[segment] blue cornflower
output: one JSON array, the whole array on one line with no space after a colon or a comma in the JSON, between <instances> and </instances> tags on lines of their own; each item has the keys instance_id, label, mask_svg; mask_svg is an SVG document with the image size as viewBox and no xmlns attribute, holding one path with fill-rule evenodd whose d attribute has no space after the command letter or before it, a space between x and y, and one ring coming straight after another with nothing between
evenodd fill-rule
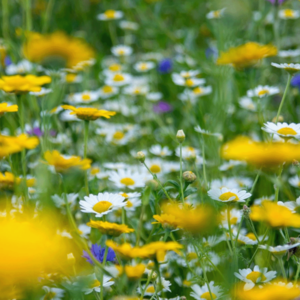
<instances>
[{"instance_id":1,"label":"blue cornflower","mask_svg":"<svg viewBox=\"0 0 300 300\"><path fill-rule=\"evenodd\" d=\"M158 67L158 71L161 73L167 73L171 72L172 68L172 60L168 58L166 58L159 62Z\"/></svg>"},{"instance_id":2,"label":"blue cornflower","mask_svg":"<svg viewBox=\"0 0 300 300\"><path fill-rule=\"evenodd\" d=\"M106 247L101 247L100 245L94 244L93 244L91 248L91 252L97 261L98 260L101 264L103 261ZM111 262L115 262L116 256L114 251L110 248L108 248L107 256L106 258L106 262L110 261ZM83 255L82 257L86 258L86 259L90 264L94 264L89 254L85 251L83 251Z\"/></svg>"},{"instance_id":3,"label":"blue cornflower","mask_svg":"<svg viewBox=\"0 0 300 300\"><path fill-rule=\"evenodd\" d=\"M294 87L298 87L296 88L300 89L300 74L296 74L295 77L294 75L291 81L291 85Z\"/></svg>"}]
</instances>

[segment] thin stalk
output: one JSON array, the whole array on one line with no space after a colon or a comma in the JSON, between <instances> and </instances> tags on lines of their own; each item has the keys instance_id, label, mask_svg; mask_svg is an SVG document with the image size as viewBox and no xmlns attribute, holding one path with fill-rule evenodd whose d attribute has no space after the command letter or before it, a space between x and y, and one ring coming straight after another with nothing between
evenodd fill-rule
<instances>
[{"instance_id":1,"label":"thin stalk","mask_svg":"<svg viewBox=\"0 0 300 300\"><path fill-rule=\"evenodd\" d=\"M2 33L5 40L8 41L9 39L9 9L8 0L2 0Z\"/></svg>"},{"instance_id":2,"label":"thin stalk","mask_svg":"<svg viewBox=\"0 0 300 300\"><path fill-rule=\"evenodd\" d=\"M279 122L278 121L278 119L280 115L281 110L283 106L284 102L286 98L287 92L289 88L292 77L290 73L288 73L288 79L285 89L283 96L281 100L280 104L276 117L275 123Z\"/></svg>"},{"instance_id":3,"label":"thin stalk","mask_svg":"<svg viewBox=\"0 0 300 300\"><path fill-rule=\"evenodd\" d=\"M283 279L287 279L286 273L284 267L283 261L282 258L278 258L279 263L283 277L285 278Z\"/></svg>"},{"instance_id":4,"label":"thin stalk","mask_svg":"<svg viewBox=\"0 0 300 300\"><path fill-rule=\"evenodd\" d=\"M294 281L294 284L296 284L299 276L300 268L300 264L298 259L298 264L296 273Z\"/></svg>"},{"instance_id":5,"label":"thin stalk","mask_svg":"<svg viewBox=\"0 0 300 300\"><path fill-rule=\"evenodd\" d=\"M22 0L25 1L24 10L25 8L26 24L26 29L27 33L31 31L32 29L32 23L31 6L31 0Z\"/></svg>"},{"instance_id":6,"label":"thin stalk","mask_svg":"<svg viewBox=\"0 0 300 300\"><path fill-rule=\"evenodd\" d=\"M140 236L140 231L141 231L143 227L142 225L143 217L145 210L145 206L146 205L142 204L141 213L140 215L138 228L137 233L136 242L136 246L139 246Z\"/></svg>"},{"instance_id":7,"label":"thin stalk","mask_svg":"<svg viewBox=\"0 0 300 300\"><path fill-rule=\"evenodd\" d=\"M42 32L45 33L47 31L49 23L50 16L51 16L54 3L54 0L49 0L44 16L44 21L42 29Z\"/></svg>"},{"instance_id":8,"label":"thin stalk","mask_svg":"<svg viewBox=\"0 0 300 300\"><path fill-rule=\"evenodd\" d=\"M162 295L162 299L164 300L165 298L165 294L163 288L161 276L161 272L160 271L158 262L156 262L156 268L158 276L159 282L159 288L161 291Z\"/></svg>"},{"instance_id":9,"label":"thin stalk","mask_svg":"<svg viewBox=\"0 0 300 300\"><path fill-rule=\"evenodd\" d=\"M257 234L253 223L251 219L249 217L248 219L249 223L252 230L258 242L259 242L259 238Z\"/></svg>"},{"instance_id":10,"label":"thin stalk","mask_svg":"<svg viewBox=\"0 0 300 300\"><path fill-rule=\"evenodd\" d=\"M113 22L112 21L108 21L109 32L111 39L112 44L115 45L117 44L117 38Z\"/></svg>"},{"instance_id":11,"label":"thin stalk","mask_svg":"<svg viewBox=\"0 0 300 300\"><path fill-rule=\"evenodd\" d=\"M278 202L279 194L279 186L280 185L276 184L275 191L275 197L274 201L277 202ZM280 178L283 170L283 165L282 165L279 171L278 178L278 182Z\"/></svg>"},{"instance_id":12,"label":"thin stalk","mask_svg":"<svg viewBox=\"0 0 300 300\"><path fill-rule=\"evenodd\" d=\"M145 287L142 292L141 295L141 299L143 299L144 295L149 284L152 277L153 272L153 268L148 276L147 283L146 281Z\"/></svg>"},{"instance_id":13,"label":"thin stalk","mask_svg":"<svg viewBox=\"0 0 300 300\"><path fill-rule=\"evenodd\" d=\"M100 299L103 300L104 294L103 280L103 276L104 274L102 271L101 276L101 280L100 285L101 283ZM103 270L105 267L106 261L108 252L108 248L106 245L105 249L104 258L103 256L103 261L102 266L103 264Z\"/></svg>"},{"instance_id":14,"label":"thin stalk","mask_svg":"<svg viewBox=\"0 0 300 300\"><path fill-rule=\"evenodd\" d=\"M259 245L263 243L266 237L269 230L269 229L268 227L264 235L262 240L260 241L258 240L257 248L256 249L248 265L248 267L249 267L254 259L257 252L259 248Z\"/></svg>"},{"instance_id":15,"label":"thin stalk","mask_svg":"<svg viewBox=\"0 0 300 300\"><path fill-rule=\"evenodd\" d=\"M87 120L85 121L84 122L84 159L88 158L87 157L87 149L88 137L89 125L89 121ZM85 186L86 194L88 197L89 193L88 178L88 171L86 171L85 174Z\"/></svg>"},{"instance_id":16,"label":"thin stalk","mask_svg":"<svg viewBox=\"0 0 300 300\"><path fill-rule=\"evenodd\" d=\"M228 203L227 210L227 216L228 228L230 236L232 247L234 253L235 246L233 242L232 230L231 229L230 214L230 210L229 205Z\"/></svg>"},{"instance_id":17,"label":"thin stalk","mask_svg":"<svg viewBox=\"0 0 300 300\"><path fill-rule=\"evenodd\" d=\"M182 166L182 143L180 143L180 180L181 196L182 202L184 205L184 201L183 186L183 181Z\"/></svg>"},{"instance_id":18,"label":"thin stalk","mask_svg":"<svg viewBox=\"0 0 300 300\"><path fill-rule=\"evenodd\" d=\"M202 147L202 151L203 167L203 175L205 184L205 188L209 187L208 186L206 171L206 164L205 151L205 147L204 138L203 136Z\"/></svg>"}]
</instances>

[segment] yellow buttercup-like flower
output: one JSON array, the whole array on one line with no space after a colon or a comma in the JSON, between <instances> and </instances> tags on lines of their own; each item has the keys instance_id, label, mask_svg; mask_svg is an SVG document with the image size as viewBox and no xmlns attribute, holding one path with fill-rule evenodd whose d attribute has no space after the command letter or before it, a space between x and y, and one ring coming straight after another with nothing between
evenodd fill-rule
<instances>
[{"instance_id":1,"label":"yellow buttercup-like flower","mask_svg":"<svg viewBox=\"0 0 300 300\"><path fill-rule=\"evenodd\" d=\"M12 138L12 142L16 143L18 145L23 149L32 149L36 148L39 143L39 139L36 137L29 137L25 134L22 134L16 137L10 137Z\"/></svg>"},{"instance_id":2,"label":"yellow buttercup-like flower","mask_svg":"<svg viewBox=\"0 0 300 300\"><path fill-rule=\"evenodd\" d=\"M255 221L259 221L266 222L269 226L277 228L284 227L293 227L300 228L300 215L292 212L291 210L286 207L277 204L271 201L266 200L260 205L255 205L251 207L250 218Z\"/></svg>"},{"instance_id":3,"label":"yellow buttercup-like flower","mask_svg":"<svg viewBox=\"0 0 300 300\"><path fill-rule=\"evenodd\" d=\"M87 225L93 228L94 228L98 229L101 233L106 234L113 236L118 236L123 233L129 233L134 232L134 229L129 228L127 225L123 224L119 224L107 222L90 220L90 221Z\"/></svg>"},{"instance_id":4,"label":"yellow buttercup-like flower","mask_svg":"<svg viewBox=\"0 0 300 300\"><path fill-rule=\"evenodd\" d=\"M24 76L18 75L14 75L16 76L4 76L0 78L0 89L6 92L11 93L15 93L17 94L29 92L37 92L41 91L41 86L43 85L51 82L51 77L47 76L40 76L28 75Z\"/></svg>"},{"instance_id":5,"label":"yellow buttercup-like flower","mask_svg":"<svg viewBox=\"0 0 300 300\"><path fill-rule=\"evenodd\" d=\"M136 280L143 276L144 271L145 273L146 266L143 264L138 264L134 266L126 265L124 269L127 277L132 280Z\"/></svg>"},{"instance_id":6,"label":"yellow buttercup-like flower","mask_svg":"<svg viewBox=\"0 0 300 300\"><path fill-rule=\"evenodd\" d=\"M222 65L232 65L236 68L242 68L250 66L257 63L257 62L266 57L273 56L277 55L277 48L272 45L262 45L255 42L248 42L248 43L241 45L237 47L230 48L227 52L222 52L217 61L217 64Z\"/></svg>"},{"instance_id":7,"label":"yellow buttercup-like flower","mask_svg":"<svg viewBox=\"0 0 300 300\"><path fill-rule=\"evenodd\" d=\"M90 61L94 58L94 50L83 41L77 38L70 37L65 34L61 32L57 32L50 34L46 35L34 34L30 34L26 44L24 45L23 50L25 57L29 60L36 63L46 64L56 62L60 62L61 67L74 68L81 68Z\"/></svg>"},{"instance_id":8,"label":"yellow buttercup-like flower","mask_svg":"<svg viewBox=\"0 0 300 300\"><path fill-rule=\"evenodd\" d=\"M159 262L163 260L167 251L173 251L180 254L179 250L183 248L183 246L176 242L164 242L160 241L156 242L153 242L141 247L132 247L129 243L125 243L121 245L117 245L114 241L108 240L106 243L107 246L111 248L116 252L126 258L148 258L152 259L156 258Z\"/></svg>"},{"instance_id":9,"label":"yellow buttercup-like flower","mask_svg":"<svg viewBox=\"0 0 300 300\"><path fill-rule=\"evenodd\" d=\"M8 106L8 103L7 103L3 102L5 103L0 103L0 118L3 114L4 116L4 113L9 112L17 112L18 110L18 105L12 105Z\"/></svg>"},{"instance_id":10,"label":"yellow buttercup-like flower","mask_svg":"<svg viewBox=\"0 0 300 300\"><path fill-rule=\"evenodd\" d=\"M13 189L15 184L16 185L21 184L22 178L14 176L14 174L10 172L6 172L3 174L4 173L0 173L0 189ZM29 188L30 187L34 186L35 182L35 179L33 178L29 178L31 179L26 179L26 184Z\"/></svg>"},{"instance_id":11,"label":"yellow buttercup-like flower","mask_svg":"<svg viewBox=\"0 0 300 300\"><path fill-rule=\"evenodd\" d=\"M73 115L75 114L79 119L86 120L95 120L101 117L107 118L108 119L116 114L116 112L104 110L99 110L96 108L85 107L77 108L73 106L67 105L62 105L62 108L69 110L71 110L73 111L69 114Z\"/></svg>"},{"instance_id":12,"label":"yellow buttercup-like flower","mask_svg":"<svg viewBox=\"0 0 300 300\"><path fill-rule=\"evenodd\" d=\"M54 166L55 170L58 172L63 172L67 171L71 168L75 167L85 170L89 169L91 166L91 162L93 162L89 159L82 159L78 156L73 156L67 157L65 156L60 154L57 150L52 150L54 151L46 151L44 155L45 159L49 165Z\"/></svg>"},{"instance_id":13,"label":"yellow buttercup-like flower","mask_svg":"<svg viewBox=\"0 0 300 300\"><path fill-rule=\"evenodd\" d=\"M248 163L263 167L277 166L285 162L290 163L294 160L300 160L300 144L296 144L277 142L268 142L270 143L253 141L246 137L239 137L229 142L224 145L221 150L221 155L224 159L228 159L244 161Z\"/></svg>"}]
</instances>

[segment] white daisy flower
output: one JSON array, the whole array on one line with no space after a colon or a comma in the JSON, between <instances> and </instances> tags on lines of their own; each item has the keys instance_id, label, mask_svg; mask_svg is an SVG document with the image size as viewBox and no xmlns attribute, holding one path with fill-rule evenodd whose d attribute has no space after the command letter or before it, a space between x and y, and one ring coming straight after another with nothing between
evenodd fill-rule
<instances>
[{"instance_id":1,"label":"white daisy flower","mask_svg":"<svg viewBox=\"0 0 300 300\"><path fill-rule=\"evenodd\" d=\"M187 89L185 89L182 94L181 94L177 97L182 101L191 101L192 104L195 104L197 99L200 97L207 95L212 93L212 86L200 87L199 86L192 89L193 90Z\"/></svg>"},{"instance_id":2,"label":"white daisy flower","mask_svg":"<svg viewBox=\"0 0 300 300\"><path fill-rule=\"evenodd\" d=\"M146 163L150 171L154 174L158 175L158 176L163 174L167 171L164 168L164 161L158 158L153 158L155 159L146 159Z\"/></svg>"},{"instance_id":3,"label":"white daisy flower","mask_svg":"<svg viewBox=\"0 0 300 300\"><path fill-rule=\"evenodd\" d=\"M253 270L249 268L247 269L239 269L239 273L235 272L234 275L242 281L246 283L244 287L244 290L249 290L253 288L256 284L260 284L268 282L275 278L277 273L276 271L266 271L269 269L265 268L260 269L259 266L256 265Z\"/></svg>"},{"instance_id":4,"label":"white daisy flower","mask_svg":"<svg viewBox=\"0 0 300 300\"><path fill-rule=\"evenodd\" d=\"M121 65L117 63L113 63L109 64L106 68L107 69L104 69L102 73L106 76L107 76L112 73L120 73L122 70L122 65ZM99 74L99 76L100 78L102 74Z\"/></svg>"},{"instance_id":5,"label":"white daisy flower","mask_svg":"<svg viewBox=\"0 0 300 300\"><path fill-rule=\"evenodd\" d=\"M300 17L300 12L295 10L289 9L283 9L278 12L278 14L279 18L284 19L296 19Z\"/></svg>"},{"instance_id":6,"label":"white daisy flower","mask_svg":"<svg viewBox=\"0 0 300 300\"><path fill-rule=\"evenodd\" d=\"M82 82L83 79L82 76L74 73L66 73L62 72L61 75L61 81L65 83L78 83Z\"/></svg>"},{"instance_id":7,"label":"white daisy flower","mask_svg":"<svg viewBox=\"0 0 300 300\"><path fill-rule=\"evenodd\" d=\"M207 283L204 285L200 287L199 285L194 285L191 287L193 291L190 295L195 299L198 300L204 300L211 299L212 296L213 299L217 299L221 294L220 291L220 287L214 285L214 281L211 281L209 284L209 289ZM211 291L211 297L210 294L210 293Z\"/></svg>"},{"instance_id":8,"label":"white daisy flower","mask_svg":"<svg viewBox=\"0 0 300 300\"><path fill-rule=\"evenodd\" d=\"M106 79L105 80L105 84L109 86L122 86L130 83L132 78L133 77L129 74L125 73L117 73L109 75L108 75Z\"/></svg>"},{"instance_id":9,"label":"white daisy flower","mask_svg":"<svg viewBox=\"0 0 300 300\"><path fill-rule=\"evenodd\" d=\"M183 147L182 148L182 156L184 159L188 159L195 158L195 157L200 155L200 150L197 149L193 147L187 146ZM176 156L180 157L180 149L179 146L176 150Z\"/></svg>"},{"instance_id":10,"label":"white daisy flower","mask_svg":"<svg viewBox=\"0 0 300 300\"><path fill-rule=\"evenodd\" d=\"M61 196L59 196L56 194L52 196L51 197L54 202L56 206L60 208L60 207L65 206L65 196L67 199L67 201L70 206L74 206L76 204L76 200L78 197L78 193L72 193L65 195L66 194L62 194Z\"/></svg>"},{"instance_id":11,"label":"white daisy flower","mask_svg":"<svg viewBox=\"0 0 300 300\"><path fill-rule=\"evenodd\" d=\"M116 170L116 171L120 169L125 169L130 167L130 166L122 162L115 162L117 163L111 162L107 162L109 163L104 163L103 166L108 169Z\"/></svg>"},{"instance_id":12,"label":"white daisy flower","mask_svg":"<svg viewBox=\"0 0 300 300\"><path fill-rule=\"evenodd\" d=\"M97 19L102 21L106 21L120 19L123 17L123 13L122 11L112 10L106 10L105 12L98 15L97 14Z\"/></svg>"},{"instance_id":13,"label":"white daisy flower","mask_svg":"<svg viewBox=\"0 0 300 300\"><path fill-rule=\"evenodd\" d=\"M113 47L112 46L111 51L113 54L114 55L118 57L130 56L132 54L133 50L130 46L122 45L118 45Z\"/></svg>"},{"instance_id":14,"label":"white daisy flower","mask_svg":"<svg viewBox=\"0 0 300 300\"><path fill-rule=\"evenodd\" d=\"M147 94L149 90L148 86L131 85L124 88L124 94L126 94L134 96L143 95L143 96Z\"/></svg>"},{"instance_id":15,"label":"white daisy flower","mask_svg":"<svg viewBox=\"0 0 300 300\"><path fill-rule=\"evenodd\" d=\"M91 179L97 177L99 179L109 178L108 177L108 173L97 166L92 166L92 167L89 172L90 176Z\"/></svg>"},{"instance_id":16,"label":"white daisy flower","mask_svg":"<svg viewBox=\"0 0 300 300\"><path fill-rule=\"evenodd\" d=\"M159 285L159 280L157 277L157 280L155 282L155 286L151 284L148 285L144 294L146 296L150 296L154 294L155 292L155 287L158 287ZM171 285L170 281L166 280L162 277L161 279L162 289L161 289L156 293L159 294L160 294L162 290L166 292L166 291L171 292L170 288L169 288ZM141 290L138 286L137 291L137 293L141 294ZM146 289L145 288L145 286L142 286L142 290Z\"/></svg>"},{"instance_id":17,"label":"white daisy flower","mask_svg":"<svg viewBox=\"0 0 300 300\"><path fill-rule=\"evenodd\" d=\"M65 292L63 289L50 287L46 286L43 286L43 290L46 292L46 296L45 294L42 298L43 299L60 300L63 299Z\"/></svg>"},{"instance_id":18,"label":"white daisy flower","mask_svg":"<svg viewBox=\"0 0 300 300\"><path fill-rule=\"evenodd\" d=\"M267 250L271 252L274 255L279 257L285 255L287 251L294 248L299 246L300 244L300 243L295 243L297 244L289 245L280 245L275 247L263 245L261 245L257 246L261 249Z\"/></svg>"},{"instance_id":19,"label":"white daisy flower","mask_svg":"<svg viewBox=\"0 0 300 300\"><path fill-rule=\"evenodd\" d=\"M155 102L161 100L163 96L163 94L159 92L151 92L153 93L148 93L146 96L147 100Z\"/></svg>"},{"instance_id":20,"label":"white daisy flower","mask_svg":"<svg viewBox=\"0 0 300 300\"><path fill-rule=\"evenodd\" d=\"M290 50L283 50L278 52L278 56L281 57L286 58L290 58L300 56L300 49L292 49Z\"/></svg>"},{"instance_id":21,"label":"white daisy flower","mask_svg":"<svg viewBox=\"0 0 300 300\"><path fill-rule=\"evenodd\" d=\"M134 31L138 30L139 26L139 24L137 23L124 20L119 23L119 27L124 30L130 30Z\"/></svg>"},{"instance_id":22,"label":"white daisy flower","mask_svg":"<svg viewBox=\"0 0 300 300\"><path fill-rule=\"evenodd\" d=\"M243 162L234 160L229 160L229 161L222 164L219 168L220 171L225 171L233 169L236 166L245 164Z\"/></svg>"},{"instance_id":23,"label":"white daisy flower","mask_svg":"<svg viewBox=\"0 0 300 300\"><path fill-rule=\"evenodd\" d=\"M154 68L155 66L154 62L139 62L134 65L134 69L139 72L146 72Z\"/></svg>"},{"instance_id":24,"label":"white daisy flower","mask_svg":"<svg viewBox=\"0 0 300 300\"><path fill-rule=\"evenodd\" d=\"M272 122L266 122L268 123L264 123L264 127L262 127L262 130L271 134L276 134L283 138L299 138L300 136L300 124L296 124L294 123L288 124L285 122L276 124Z\"/></svg>"},{"instance_id":25,"label":"white daisy flower","mask_svg":"<svg viewBox=\"0 0 300 300\"><path fill-rule=\"evenodd\" d=\"M98 293L100 293L101 288L101 284L100 281L98 281L95 274L93 274L86 276L86 277L88 285L87 287L83 287L83 291L85 294L89 294L93 292L94 291ZM103 287L108 287L114 284L115 282L111 279L113 278L106 275L103 275Z\"/></svg>"},{"instance_id":26,"label":"white daisy flower","mask_svg":"<svg viewBox=\"0 0 300 300\"><path fill-rule=\"evenodd\" d=\"M202 135L214 136L220 139L224 138L223 137L223 135L219 133L212 133L208 131L203 129L198 125L199 126L194 127L194 130L199 133L204 134Z\"/></svg>"},{"instance_id":27,"label":"white daisy flower","mask_svg":"<svg viewBox=\"0 0 300 300\"><path fill-rule=\"evenodd\" d=\"M78 227L78 231L80 235L84 238L88 238L88 234L89 235L91 231L91 227L86 225L87 224L80 224Z\"/></svg>"},{"instance_id":28,"label":"white daisy flower","mask_svg":"<svg viewBox=\"0 0 300 300\"><path fill-rule=\"evenodd\" d=\"M149 150L149 152L155 155L162 157L171 156L173 152L166 146L157 145L153 145Z\"/></svg>"},{"instance_id":29,"label":"white daisy flower","mask_svg":"<svg viewBox=\"0 0 300 300\"><path fill-rule=\"evenodd\" d=\"M256 199L255 198L254 204L256 205L260 205L262 202L267 200L268 201L273 201L275 197L276 196L273 195L269 196L264 196L260 198Z\"/></svg>"},{"instance_id":30,"label":"white daisy flower","mask_svg":"<svg viewBox=\"0 0 300 300\"><path fill-rule=\"evenodd\" d=\"M119 194L125 197L126 202L126 206L124 207L126 211L135 211L135 208L141 206L141 193L136 192L132 193L128 193L120 192Z\"/></svg>"},{"instance_id":31,"label":"white daisy flower","mask_svg":"<svg viewBox=\"0 0 300 300\"><path fill-rule=\"evenodd\" d=\"M239 104L242 108L252 111L256 111L257 108L256 105L251 98L247 97L243 97L239 99Z\"/></svg>"},{"instance_id":32,"label":"white daisy flower","mask_svg":"<svg viewBox=\"0 0 300 300\"><path fill-rule=\"evenodd\" d=\"M100 98L104 99L108 98L117 94L119 90L118 89L117 87L113 86L106 85L104 86L98 90L99 96Z\"/></svg>"},{"instance_id":33,"label":"white daisy flower","mask_svg":"<svg viewBox=\"0 0 300 300\"><path fill-rule=\"evenodd\" d=\"M94 102L98 100L100 96L98 91L83 91L85 92L70 94L72 95L68 95L66 101L71 104L88 103Z\"/></svg>"},{"instance_id":34,"label":"white daisy flower","mask_svg":"<svg viewBox=\"0 0 300 300\"><path fill-rule=\"evenodd\" d=\"M51 93L52 91L52 89L49 89L42 87L40 91L38 92L31 92L28 94L33 95L37 97L41 97L46 95L47 94Z\"/></svg>"},{"instance_id":35,"label":"white daisy flower","mask_svg":"<svg viewBox=\"0 0 300 300\"><path fill-rule=\"evenodd\" d=\"M182 77L185 78L190 78L196 76L200 73L200 70L190 70L188 71L182 71L178 74Z\"/></svg>"},{"instance_id":36,"label":"white daisy flower","mask_svg":"<svg viewBox=\"0 0 300 300\"><path fill-rule=\"evenodd\" d=\"M288 180L290 185L291 185L297 188L300 188L300 179L298 175L297 175L293 177Z\"/></svg>"},{"instance_id":37,"label":"white daisy flower","mask_svg":"<svg viewBox=\"0 0 300 300\"><path fill-rule=\"evenodd\" d=\"M257 97L261 98L266 96L275 95L273 94L278 94L280 91L278 87L265 86L261 86L261 85L252 90L248 90L247 92L247 96L250 97Z\"/></svg>"},{"instance_id":38,"label":"white daisy flower","mask_svg":"<svg viewBox=\"0 0 300 300\"><path fill-rule=\"evenodd\" d=\"M220 19L224 14L225 8L222 9L213 11L210 11L210 12L206 14L206 18L209 19Z\"/></svg>"},{"instance_id":39,"label":"white daisy flower","mask_svg":"<svg viewBox=\"0 0 300 300\"><path fill-rule=\"evenodd\" d=\"M244 245L254 245L258 244L258 242L254 234L255 233L249 233L245 235L244 236L241 232L238 237L238 242ZM236 236L237 233L233 235L233 239L235 240Z\"/></svg>"},{"instance_id":40,"label":"white daisy flower","mask_svg":"<svg viewBox=\"0 0 300 300\"><path fill-rule=\"evenodd\" d=\"M230 210L230 222L231 226L234 226L241 222L242 215L242 211L234 208ZM228 230L228 225L227 210L223 210L221 213L221 217L222 227L227 228Z\"/></svg>"},{"instance_id":41,"label":"white daisy flower","mask_svg":"<svg viewBox=\"0 0 300 300\"><path fill-rule=\"evenodd\" d=\"M271 63L272 66L278 68L286 70L286 71L291 73L293 74L299 71L300 71L300 64L288 63L283 63L279 64L275 63Z\"/></svg>"},{"instance_id":42,"label":"white daisy flower","mask_svg":"<svg viewBox=\"0 0 300 300\"><path fill-rule=\"evenodd\" d=\"M216 188L211 189L208 191L208 195L214 200L215 200L226 203L227 202L245 202L245 199L251 197L251 194L246 192L247 191L243 190L239 191L238 189L229 189L225 187L224 187L220 189Z\"/></svg>"},{"instance_id":43,"label":"white daisy flower","mask_svg":"<svg viewBox=\"0 0 300 300\"><path fill-rule=\"evenodd\" d=\"M22 60L16 64L11 64L6 67L5 71L7 75L22 74L26 73L30 73L31 72L33 68L33 64L30 62L26 60Z\"/></svg>"},{"instance_id":44,"label":"white daisy flower","mask_svg":"<svg viewBox=\"0 0 300 300\"><path fill-rule=\"evenodd\" d=\"M87 213L95 213L96 218L97 217L101 217L115 210L125 206L127 204L123 202L125 198L122 196L118 194L109 193L105 192L106 193L99 193L98 195L94 195L90 194L89 196L85 196L84 199L79 202L81 209L82 212Z\"/></svg>"},{"instance_id":45,"label":"white daisy flower","mask_svg":"<svg viewBox=\"0 0 300 300\"><path fill-rule=\"evenodd\" d=\"M205 84L205 79L201 78L185 78L180 75L181 74L173 73L172 75L172 79L175 84L180 86L193 87Z\"/></svg>"},{"instance_id":46,"label":"white daisy flower","mask_svg":"<svg viewBox=\"0 0 300 300\"><path fill-rule=\"evenodd\" d=\"M55 136L57 137L49 137L49 139L52 143L56 144L65 145L70 145L72 141L68 135L63 133L59 133Z\"/></svg>"},{"instance_id":47,"label":"white daisy flower","mask_svg":"<svg viewBox=\"0 0 300 300\"><path fill-rule=\"evenodd\" d=\"M165 173L178 172L180 169L180 164L179 162L165 161L164 164L164 170L167 172Z\"/></svg>"},{"instance_id":48,"label":"white daisy flower","mask_svg":"<svg viewBox=\"0 0 300 300\"><path fill-rule=\"evenodd\" d=\"M109 179L114 183L116 187L121 188L127 187L128 188L132 189L142 187L145 185L145 176L139 172L136 172L128 170L124 170L120 169L121 170L110 172L109 175ZM149 175L148 178L149 180Z\"/></svg>"}]
</instances>

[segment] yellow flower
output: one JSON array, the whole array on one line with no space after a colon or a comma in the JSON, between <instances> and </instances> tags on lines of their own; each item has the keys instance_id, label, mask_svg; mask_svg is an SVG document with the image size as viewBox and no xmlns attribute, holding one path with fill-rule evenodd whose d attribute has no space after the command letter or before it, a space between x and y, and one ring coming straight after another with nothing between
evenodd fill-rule
<instances>
[{"instance_id":1,"label":"yellow flower","mask_svg":"<svg viewBox=\"0 0 300 300\"><path fill-rule=\"evenodd\" d=\"M92 48L79 39L67 36L67 35L61 32L57 32L50 34L46 35L34 34L30 34L26 44L24 45L23 50L25 57L32 62L44 64L47 63L59 62L62 63L62 67L73 68L81 68L87 63L93 59L95 54Z\"/></svg>"},{"instance_id":2,"label":"yellow flower","mask_svg":"<svg viewBox=\"0 0 300 300\"><path fill-rule=\"evenodd\" d=\"M221 155L224 159L245 161L248 163L263 167L277 166L285 162L290 163L294 160L300 160L300 145L296 144L276 142L271 142L267 143L263 142L256 142L246 137L239 137L229 142L224 145L221 150Z\"/></svg>"},{"instance_id":3,"label":"yellow flower","mask_svg":"<svg viewBox=\"0 0 300 300\"><path fill-rule=\"evenodd\" d=\"M15 184L20 184L22 180L22 178L14 176L14 174L10 172L6 172L3 174L4 173L0 173L0 189L13 189ZM31 179L26 179L26 185L29 187L31 187L35 185L35 179L33 178L29 178Z\"/></svg>"},{"instance_id":4,"label":"yellow flower","mask_svg":"<svg viewBox=\"0 0 300 300\"><path fill-rule=\"evenodd\" d=\"M161 262L164 258L166 251L173 251L180 254L179 250L184 247L176 242L153 242L141 247L132 247L129 243L125 243L121 245L118 245L109 239L106 243L107 246L111 248L116 252L126 258L145 258L156 259Z\"/></svg>"},{"instance_id":5,"label":"yellow flower","mask_svg":"<svg viewBox=\"0 0 300 300\"><path fill-rule=\"evenodd\" d=\"M163 214L159 215L154 215L153 218L158 221L152 224L160 223L164 226L168 226L176 228L180 228L195 234L207 232L209 230L217 223L219 218L214 212L210 206L204 205L200 205L194 208L190 207L187 205L183 205L176 202L172 202L162 205L162 210Z\"/></svg>"},{"instance_id":6,"label":"yellow flower","mask_svg":"<svg viewBox=\"0 0 300 300\"><path fill-rule=\"evenodd\" d=\"M8 103L7 103L3 102L5 103L0 103L0 118L3 114L4 116L4 113L9 112L17 112L18 110L18 105L12 105L8 106Z\"/></svg>"},{"instance_id":7,"label":"yellow flower","mask_svg":"<svg viewBox=\"0 0 300 300\"><path fill-rule=\"evenodd\" d=\"M36 148L39 143L39 139L36 137L29 137L25 134L22 134L16 137L11 137L13 142L20 146L22 150L23 149L32 149Z\"/></svg>"},{"instance_id":8,"label":"yellow flower","mask_svg":"<svg viewBox=\"0 0 300 300\"><path fill-rule=\"evenodd\" d=\"M67 110L71 110L73 111L69 114L73 115L75 114L79 119L86 120L95 120L101 117L107 118L108 119L116 114L116 112L109 111L105 110L99 110L96 108L77 108L73 106L69 105L62 105L62 109L63 108Z\"/></svg>"},{"instance_id":9,"label":"yellow flower","mask_svg":"<svg viewBox=\"0 0 300 300\"><path fill-rule=\"evenodd\" d=\"M249 290L245 290L243 284L237 286L234 292L235 296L234 298L240 300L292 300L298 298L300 295L300 289L295 285L292 286L279 284L273 284L268 284L260 286L256 286Z\"/></svg>"},{"instance_id":10,"label":"yellow flower","mask_svg":"<svg viewBox=\"0 0 300 300\"><path fill-rule=\"evenodd\" d=\"M138 264L134 266L126 265L125 268L125 272L128 278L132 280L136 280L140 278L143 274L145 270L146 266L143 264Z\"/></svg>"},{"instance_id":11,"label":"yellow flower","mask_svg":"<svg viewBox=\"0 0 300 300\"><path fill-rule=\"evenodd\" d=\"M109 223L111 222L96 221L90 220L90 221L87 225L93 228L94 228L98 229L101 233L106 234L113 236L118 236L123 233L129 233L134 232L134 229L129 228L127 225L123 224Z\"/></svg>"},{"instance_id":12,"label":"yellow flower","mask_svg":"<svg viewBox=\"0 0 300 300\"><path fill-rule=\"evenodd\" d=\"M12 76L4 76L0 78L0 89L6 92L11 93L17 93L15 94L30 92L37 92L41 91L41 86L43 85L51 82L51 77L47 76L39 76L29 75L23 76L19 75L16 75Z\"/></svg>"},{"instance_id":13,"label":"yellow flower","mask_svg":"<svg viewBox=\"0 0 300 300\"><path fill-rule=\"evenodd\" d=\"M1 136L0 134L0 159L1 159L10 155L17 152L19 152L23 149L20 146L15 143L14 144L13 138L5 136Z\"/></svg>"},{"instance_id":14,"label":"yellow flower","mask_svg":"<svg viewBox=\"0 0 300 300\"><path fill-rule=\"evenodd\" d=\"M252 206L251 209L250 218L255 221L259 221L266 222L269 226L277 228L284 227L293 227L300 228L300 214L292 213L287 207L281 206L276 203L272 202L273 201L263 200L261 206L257 205Z\"/></svg>"},{"instance_id":15,"label":"yellow flower","mask_svg":"<svg viewBox=\"0 0 300 300\"><path fill-rule=\"evenodd\" d=\"M82 159L78 156L74 156L66 157L60 154L57 150L53 150L52 152L50 151L46 151L44 155L45 159L49 165L54 166L55 170L58 172L64 172L69 170L70 168L77 167L83 170L88 170L91 166L91 160L89 159Z\"/></svg>"},{"instance_id":16,"label":"yellow flower","mask_svg":"<svg viewBox=\"0 0 300 300\"><path fill-rule=\"evenodd\" d=\"M222 52L220 56L217 61L217 64L222 65L228 65L228 64L232 65L236 68L242 68L253 65L263 58L276 55L277 53L277 48L272 45L261 45L257 43L253 42L248 42L248 43L241 45L237 47L230 48L227 52Z\"/></svg>"}]
</instances>

